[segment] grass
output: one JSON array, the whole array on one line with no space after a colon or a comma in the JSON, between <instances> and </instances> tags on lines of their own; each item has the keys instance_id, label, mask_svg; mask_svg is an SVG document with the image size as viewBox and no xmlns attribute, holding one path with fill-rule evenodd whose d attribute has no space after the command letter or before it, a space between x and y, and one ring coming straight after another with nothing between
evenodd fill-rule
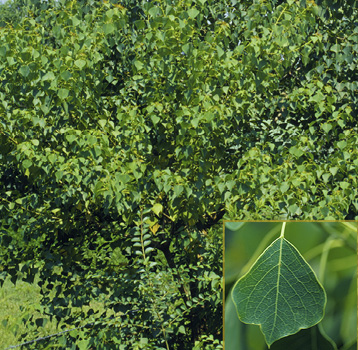
<instances>
[{"instance_id":1,"label":"grass","mask_svg":"<svg viewBox=\"0 0 358 350\"><path fill-rule=\"evenodd\" d=\"M40 316L40 313L36 309L36 305L38 305L40 301L40 288L37 286L36 279L34 284L30 284L25 282L18 282L15 286L8 277L0 289L0 303L1 307L0 312L0 349L4 349L9 346L18 344L25 341L20 339L20 334L26 331L26 323L22 321L25 320L31 315ZM41 332L44 335L54 333L56 332L57 328L54 322L48 322L43 328Z\"/></svg>"},{"instance_id":2,"label":"grass","mask_svg":"<svg viewBox=\"0 0 358 350\"><path fill-rule=\"evenodd\" d=\"M63 331L60 327L63 324L57 325L55 320L51 321L44 316L43 317L36 307L40 304L41 295L40 294L40 288L37 284L39 279L36 277L33 284L20 281L14 285L8 277L0 289L0 349L5 349L11 345L15 345L41 337ZM20 339L20 335L27 331L26 321L32 314L35 318L40 317L46 318L47 321L44 326L38 329L38 334L29 335L27 339ZM103 302L95 301L83 309L91 308L95 311L104 311L104 306ZM65 328L71 328L69 325Z\"/></svg>"}]
</instances>

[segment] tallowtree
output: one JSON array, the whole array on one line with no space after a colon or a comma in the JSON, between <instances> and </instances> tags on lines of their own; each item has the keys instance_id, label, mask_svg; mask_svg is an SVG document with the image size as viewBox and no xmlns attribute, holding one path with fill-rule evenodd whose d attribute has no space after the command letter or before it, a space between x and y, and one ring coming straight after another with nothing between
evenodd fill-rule
<instances>
[{"instance_id":1,"label":"tallowtree","mask_svg":"<svg viewBox=\"0 0 358 350\"><path fill-rule=\"evenodd\" d=\"M220 348L222 333L221 277L222 273L222 218L272 218L333 219L354 218L358 212L357 169L356 83L357 45L357 11L354 1L262 1L258 2L194 1L44 1L30 0L26 14L16 26L6 25L0 29L0 184L2 277L11 274L13 282L20 278L19 267L29 282L38 271L42 279L42 313L74 325L100 316L81 307L100 297L104 297L108 311L120 312L139 311L104 328L98 326L64 337L66 347L83 338L107 348L123 345L178 349L194 347ZM41 321L32 320L25 338L32 337Z\"/></svg>"}]
</instances>

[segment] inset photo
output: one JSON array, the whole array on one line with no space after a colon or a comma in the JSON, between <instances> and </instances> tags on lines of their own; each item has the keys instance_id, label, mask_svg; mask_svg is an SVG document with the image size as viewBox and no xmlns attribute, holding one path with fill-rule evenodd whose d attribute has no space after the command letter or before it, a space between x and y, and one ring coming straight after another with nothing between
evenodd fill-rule
<instances>
[{"instance_id":1,"label":"inset photo","mask_svg":"<svg viewBox=\"0 0 358 350\"><path fill-rule=\"evenodd\" d=\"M357 350L357 222L353 221L269 221L253 222L253 221L224 222L224 281L225 285L224 308L224 350L319 350Z\"/></svg>"}]
</instances>

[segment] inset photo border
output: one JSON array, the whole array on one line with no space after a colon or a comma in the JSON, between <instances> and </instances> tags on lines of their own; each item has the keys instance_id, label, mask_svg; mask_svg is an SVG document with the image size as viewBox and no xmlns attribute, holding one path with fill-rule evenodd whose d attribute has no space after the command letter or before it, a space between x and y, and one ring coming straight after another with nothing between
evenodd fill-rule
<instances>
[{"instance_id":1,"label":"inset photo border","mask_svg":"<svg viewBox=\"0 0 358 350\"><path fill-rule=\"evenodd\" d=\"M294 350L298 349L357 350L357 221L224 221L224 350Z\"/></svg>"}]
</instances>

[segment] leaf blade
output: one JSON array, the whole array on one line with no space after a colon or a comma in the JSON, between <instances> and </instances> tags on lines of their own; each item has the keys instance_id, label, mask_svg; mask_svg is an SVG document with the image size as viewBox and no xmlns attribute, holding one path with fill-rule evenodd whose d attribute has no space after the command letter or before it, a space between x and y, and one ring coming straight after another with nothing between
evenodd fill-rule
<instances>
[{"instance_id":1,"label":"leaf blade","mask_svg":"<svg viewBox=\"0 0 358 350\"><path fill-rule=\"evenodd\" d=\"M283 337L296 333L301 329L309 328L316 324L323 318L326 301L326 294L311 268L294 246L281 236L273 242L259 257L248 272L235 283L232 293L232 297L240 320L245 323L260 325L261 330L264 335L266 342L269 346L274 342Z\"/></svg>"}]
</instances>

